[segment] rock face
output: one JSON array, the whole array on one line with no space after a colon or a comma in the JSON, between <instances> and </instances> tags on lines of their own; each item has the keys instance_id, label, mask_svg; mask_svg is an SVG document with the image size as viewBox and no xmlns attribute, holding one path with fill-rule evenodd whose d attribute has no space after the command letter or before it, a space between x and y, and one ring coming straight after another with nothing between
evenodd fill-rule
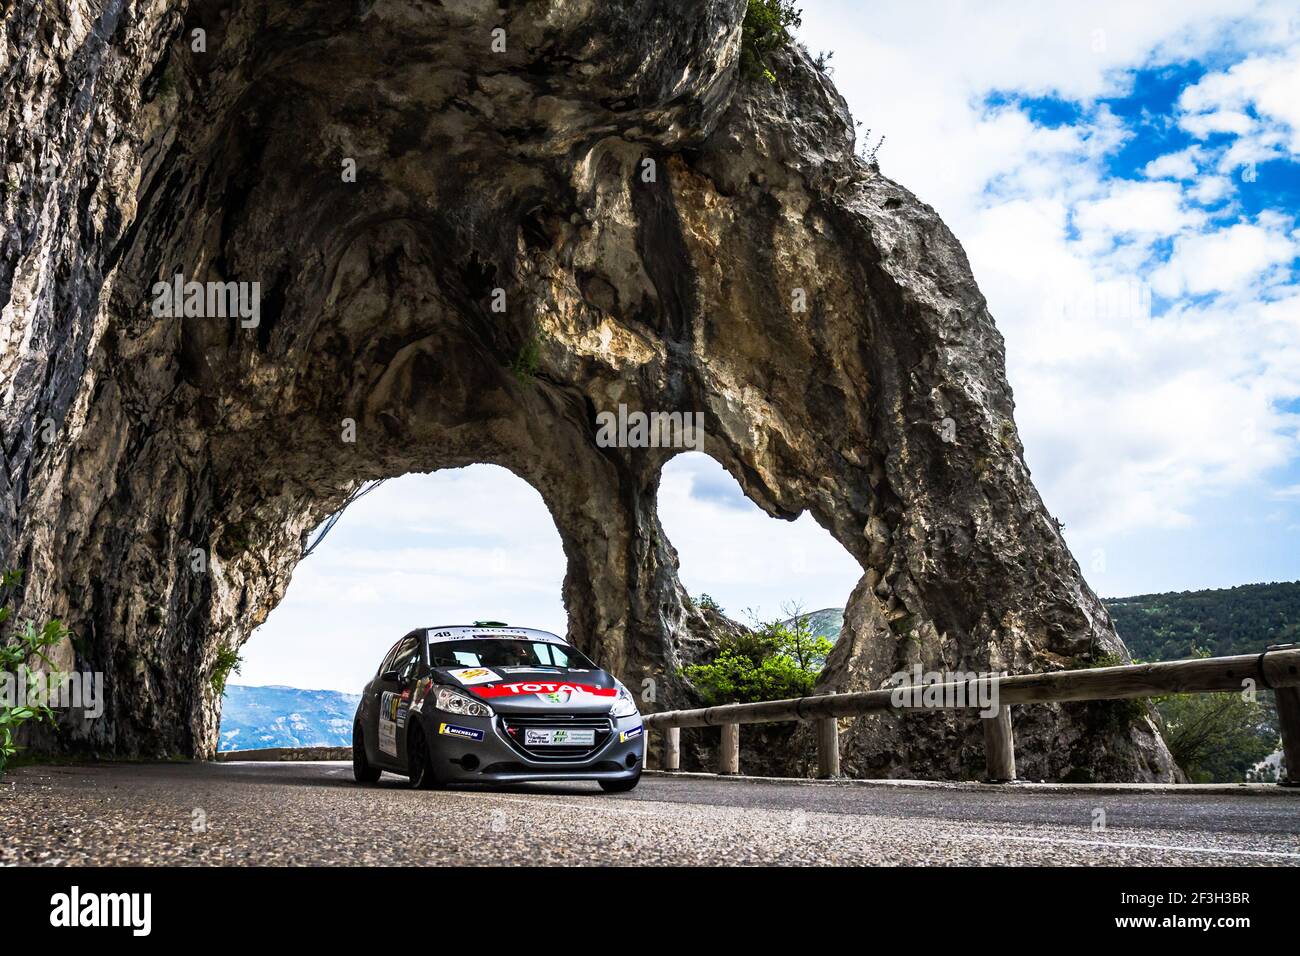
<instances>
[{"instance_id":1,"label":"rock face","mask_svg":"<svg viewBox=\"0 0 1300 956\"><path fill-rule=\"evenodd\" d=\"M687 606L655 507L659 470L675 449L599 447L595 415L615 408L703 413L706 449L768 514L788 519L808 510L864 567L824 689L872 688L905 665L1020 671L1069 666L1124 649L1030 482L1014 424L1001 341L960 246L931 208L854 156L853 121L828 79L796 48L774 56L775 83L739 75L743 0L556 0L532 3L276 0L20 0L6 7L2 37L0 303L3 456L0 556L27 573L19 613L64 618L78 639L61 651L64 664L106 673L107 715L41 743L118 754L212 754L219 725L211 678L220 650L237 648L281 598L309 530L370 479L482 462L502 464L538 488L551 510L569 560L564 592L572 638L633 687L654 680L660 708L692 702L677 669L708 648L709 625ZM1098 723L1081 712L1041 706L1017 716L1018 759L1030 776L1167 777L1168 752L1145 718ZM978 747L978 728L942 717L887 717L846 727L845 768L856 774L957 775ZM259 319L159 316L155 282L259 282Z\"/></svg>"}]
</instances>

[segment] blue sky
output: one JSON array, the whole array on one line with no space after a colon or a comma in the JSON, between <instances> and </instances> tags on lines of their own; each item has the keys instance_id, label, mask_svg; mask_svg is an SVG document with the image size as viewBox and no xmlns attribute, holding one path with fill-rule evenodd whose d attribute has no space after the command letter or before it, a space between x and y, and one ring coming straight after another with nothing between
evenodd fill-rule
<instances>
[{"instance_id":1,"label":"blue sky","mask_svg":"<svg viewBox=\"0 0 1300 956\"><path fill-rule=\"evenodd\" d=\"M806 2L798 38L812 51L833 50L834 79L863 129L888 138L879 155L882 170L936 208L961 240L1004 337L1019 426L1034 479L1095 590L1106 596L1300 578L1300 231L1300 8L1290 3L1237 0L1125 3ZM384 648L411 626L487 617L564 631L560 540L537 493L502 469L475 468L392 480L347 512L322 548L299 566L284 602L246 645L240 681L357 690ZM694 593L708 592L733 614L748 608L771 618L791 599L813 608L843 604L860 573L843 549L806 516L793 524L769 519L743 498L731 478L704 456L683 455L666 468L661 493L663 523L681 558L683 583Z\"/></svg>"}]
</instances>

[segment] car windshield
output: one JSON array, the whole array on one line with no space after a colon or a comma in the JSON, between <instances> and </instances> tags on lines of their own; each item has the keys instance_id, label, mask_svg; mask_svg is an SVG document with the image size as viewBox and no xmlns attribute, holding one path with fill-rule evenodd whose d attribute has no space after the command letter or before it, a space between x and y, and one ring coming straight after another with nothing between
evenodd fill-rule
<instances>
[{"instance_id":1,"label":"car windshield","mask_svg":"<svg viewBox=\"0 0 1300 956\"><path fill-rule=\"evenodd\" d=\"M430 643L430 656L433 667L566 667L591 669L595 666L575 649L564 645L539 641L491 638Z\"/></svg>"}]
</instances>

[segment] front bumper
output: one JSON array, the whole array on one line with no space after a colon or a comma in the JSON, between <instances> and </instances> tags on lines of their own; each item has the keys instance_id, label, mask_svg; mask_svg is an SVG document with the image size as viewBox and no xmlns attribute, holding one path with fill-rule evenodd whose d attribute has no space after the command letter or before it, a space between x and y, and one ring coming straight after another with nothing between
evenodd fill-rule
<instances>
[{"instance_id":1,"label":"front bumper","mask_svg":"<svg viewBox=\"0 0 1300 956\"><path fill-rule=\"evenodd\" d=\"M637 776L642 768L645 736L640 715L623 718L606 718L608 731L597 735L599 741L590 751L581 754L526 747L507 730L513 721L525 716L530 726L568 728L575 717L585 728L592 715L500 714L490 718L475 718L430 711L428 732L436 774L446 783L497 783L579 780L625 780Z\"/></svg>"}]
</instances>

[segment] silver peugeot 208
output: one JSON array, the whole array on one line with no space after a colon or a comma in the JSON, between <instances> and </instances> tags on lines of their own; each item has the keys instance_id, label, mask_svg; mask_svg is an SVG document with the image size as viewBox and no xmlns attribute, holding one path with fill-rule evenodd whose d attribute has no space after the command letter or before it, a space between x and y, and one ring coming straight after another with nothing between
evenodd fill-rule
<instances>
[{"instance_id":1,"label":"silver peugeot 208","mask_svg":"<svg viewBox=\"0 0 1300 956\"><path fill-rule=\"evenodd\" d=\"M452 783L504 783L592 779L608 792L630 791L639 781L643 762L644 732L635 699L624 685L554 633L527 628L470 625L415 629L392 647L364 691L353 726L353 771L357 782L375 782L383 770L408 775L414 787L428 789Z\"/></svg>"}]
</instances>

